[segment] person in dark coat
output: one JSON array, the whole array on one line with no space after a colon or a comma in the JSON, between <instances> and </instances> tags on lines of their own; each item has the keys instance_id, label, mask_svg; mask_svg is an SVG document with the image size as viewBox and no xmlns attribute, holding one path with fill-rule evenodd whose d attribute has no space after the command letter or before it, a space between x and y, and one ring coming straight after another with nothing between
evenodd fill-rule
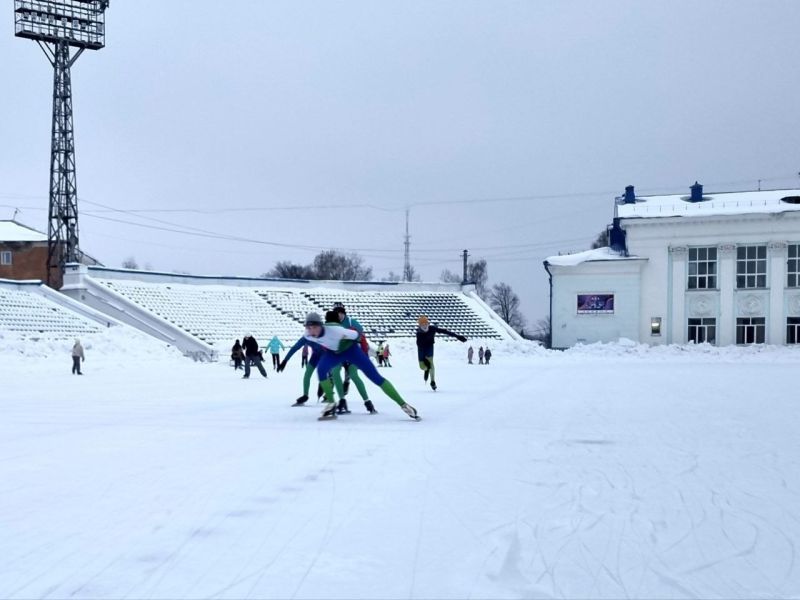
<instances>
[{"instance_id":1,"label":"person in dark coat","mask_svg":"<svg viewBox=\"0 0 800 600\"><path fill-rule=\"evenodd\" d=\"M433 361L435 335L438 333L455 338L462 342L467 342L467 337L454 333L448 330L431 324L427 316L423 315L418 318L418 327L416 331L416 342L418 350L419 367L424 371L424 380L427 381L430 377L430 385L434 392L437 388L435 380L435 367Z\"/></svg>"},{"instance_id":2,"label":"person in dark coat","mask_svg":"<svg viewBox=\"0 0 800 600\"><path fill-rule=\"evenodd\" d=\"M243 363L244 356L244 352L239 340L237 339L234 344L231 351L231 358L234 362L234 369L237 370L241 368Z\"/></svg>"},{"instance_id":3,"label":"person in dark coat","mask_svg":"<svg viewBox=\"0 0 800 600\"><path fill-rule=\"evenodd\" d=\"M242 378L249 378L250 374L250 366L255 365L264 378L267 378L267 374L262 364L263 358L262 354L260 353L258 343L252 335L248 335L243 338L242 344L245 354L244 368L245 373Z\"/></svg>"},{"instance_id":4,"label":"person in dark coat","mask_svg":"<svg viewBox=\"0 0 800 600\"><path fill-rule=\"evenodd\" d=\"M491 350L487 347L484 351L484 356L485 364L489 364L490 359L492 355Z\"/></svg>"}]
</instances>

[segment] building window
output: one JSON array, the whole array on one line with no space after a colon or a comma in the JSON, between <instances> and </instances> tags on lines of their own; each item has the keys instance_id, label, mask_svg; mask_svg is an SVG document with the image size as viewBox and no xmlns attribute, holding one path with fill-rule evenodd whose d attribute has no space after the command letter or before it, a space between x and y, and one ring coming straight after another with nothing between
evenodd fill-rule
<instances>
[{"instance_id":1,"label":"building window","mask_svg":"<svg viewBox=\"0 0 800 600\"><path fill-rule=\"evenodd\" d=\"M789 244L787 249L788 253L787 266L787 287L800 287L800 244Z\"/></svg>"},{"instance_id":2,"label":"building window","mask_svg":"<svg viewBox=\"0 0 800 600\"><path fill-rule=\"evenodd\" d=\"M741 246L737 247L737 289L760 288L766 288L766 253L767 249L765 245L759 245L757 246Z\"/></svg>"},{"instance_id":3,"label":"building window","mask_svg":"<svg viewBox=\"0 0 800 600\"><path fill-rule=\"evenodd\" d=\"M688 248L688 289L716 289L717 281L717 247L709 247L705 248Z\"/></svg>"},{"instance_id":4,"label":"building window","mask_svg":"<svg viewBox=\"0 0 800 600\"><path fill-rule=\"evenodd\" d=\"M12 255L13 256L11 251L2 251L0 254L0 265L13 265Z\"/></svg>"},{"instance_id":5,"label":"building window","mask_svg":"<svg viewBox=\"0 0 800 600\"><path fill-rule=\"evenodd\" d=\"M688 331L687 340L690 342L716 344L716 318L688 318Z\"/></svg>"},{"instance_id":6,"label":"building window","mask_svg":"<svg viewBox=\"0 0 800 600\"><path fill-rule=\"evenodd\" d=\"M736 344L761 344L765 342L765 317L741 317L737 318L736 329Z\"/></svg>"},{"instance_id":7,"label":"building window","mask_svg":"<svg viewBox=\"0 0 800 600\"><path fill-rule=\"evenodd\" d=\"M800 317L787 317L787 321L786 344L800 344Z\"/></svg>"}]
</instances>

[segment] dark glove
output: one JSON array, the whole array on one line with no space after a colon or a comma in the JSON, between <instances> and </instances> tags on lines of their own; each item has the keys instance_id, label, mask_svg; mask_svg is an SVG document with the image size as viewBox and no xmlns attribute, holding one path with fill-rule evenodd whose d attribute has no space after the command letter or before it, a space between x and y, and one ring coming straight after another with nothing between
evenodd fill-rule
<instances>
[{"instance_id":1,"label":"dark glove","mask_svg":"<svg viewBox=\"0 0 800 600\"><path fill-rule=\"evenodd\" d=\"M460 342L466 342L467 340L467 338L466 337L462 335L458 335L457 338Z\"/></svg>"},{"instance_id":2,"label":"dark glove","mask_svg":"<svg viewBox=\"0 0 800 600\"><path fill-rule=\"evenodd\" d=\"M285 369L286 365L286 361L285 359L281 361L277 367L277 371L280 372L281 372Z\"/></svg>"}]
</instances>

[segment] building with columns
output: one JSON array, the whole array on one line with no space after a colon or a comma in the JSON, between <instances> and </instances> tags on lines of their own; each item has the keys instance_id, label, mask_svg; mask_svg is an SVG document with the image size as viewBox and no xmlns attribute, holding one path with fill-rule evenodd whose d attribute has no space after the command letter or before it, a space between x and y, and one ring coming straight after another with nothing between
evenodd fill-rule
<instances>
[{"instance_id":1,"label":"building with columns","mask_svg":"<svg viewBox=\"0 0 800 600\"><path fill-rule=\"evenodd\" d=\"M577 254L551 257L544 262L551 279L551 316L553 348L565 348L581 342L612 341L623 337L650 344L709 343L719 345L766 343L771 344L800 344L800 190L781 190L704 194L701 185L695 184L687 195L637 197L631 185L615 203L615 218L609 230L609 247Z\"/></svg>"}]
</instances>

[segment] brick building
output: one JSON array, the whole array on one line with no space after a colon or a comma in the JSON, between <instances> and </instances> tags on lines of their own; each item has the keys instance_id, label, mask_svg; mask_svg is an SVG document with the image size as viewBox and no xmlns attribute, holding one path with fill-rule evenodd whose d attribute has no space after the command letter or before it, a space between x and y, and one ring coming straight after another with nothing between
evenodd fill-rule
<instances>
[{"instance_id":1,"label":"brick building","mask_svg":"<svg viewBox=\"0 0 800 600\"><path fill-rule=\"evenodd\" d=\"M25 280L36 280L47 281L48 243L47 234L21 224L13 220L0 220L0 279ZM59 290L62 286L61 273L54 273L55 279L50 286ZM84 253L81 263L89 265L96 265L100 263Z\"/></svg>"},{"instance_id":2,"label":"brick building","mask_svg":"<svg viewBox=\"0 0 800 600\"><path fill-rule=\"evenodd\" d=\"M2 220L0 224L0 278L19 280L26 280L33 279L46 281L47 275L48 241L47 234L41 232L21 224L13 220ZM52 286L56 289L60 288L60 281L58 286Z\"/></svg>"}]
</instances>

